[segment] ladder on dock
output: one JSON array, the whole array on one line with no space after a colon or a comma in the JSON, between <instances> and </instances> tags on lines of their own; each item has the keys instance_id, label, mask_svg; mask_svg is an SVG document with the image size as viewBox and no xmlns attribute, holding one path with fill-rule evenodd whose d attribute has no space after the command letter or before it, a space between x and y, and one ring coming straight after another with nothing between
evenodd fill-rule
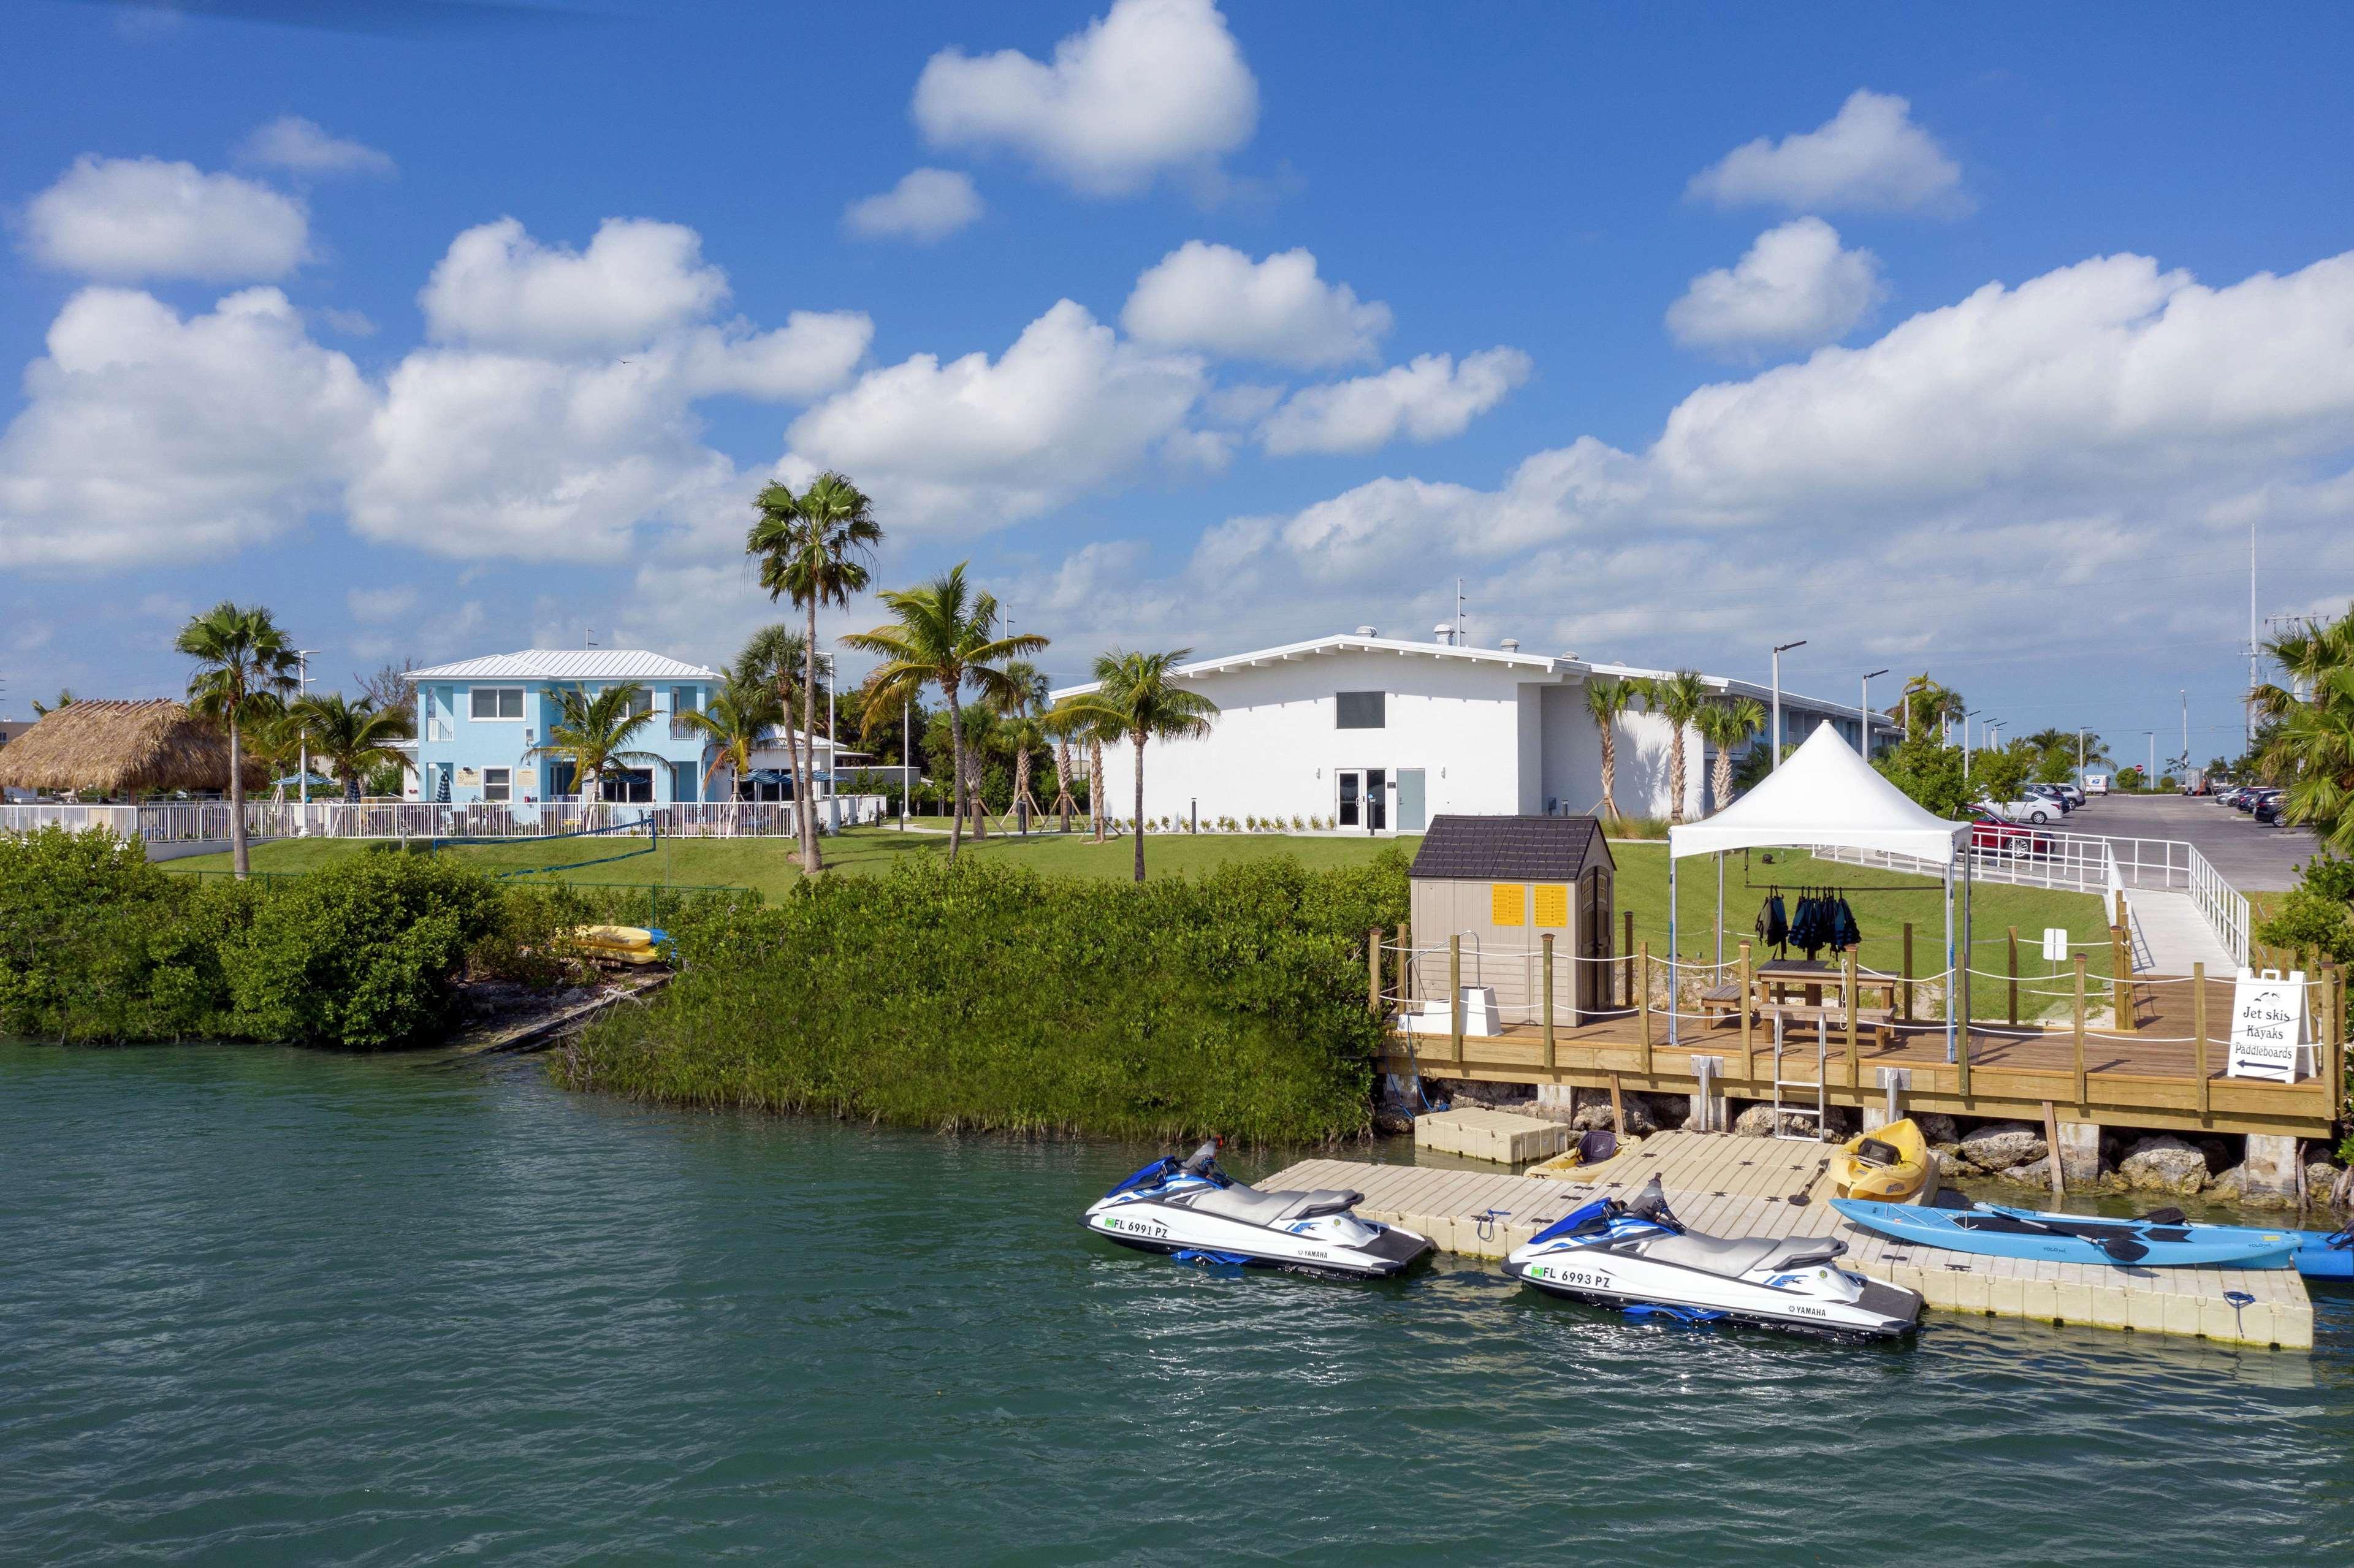
<instances>
[{"instance_id":1,"label":"ladder on dock","mask_svg":"<svg viewBox=\"0 0 2354 1568\"><path fill-rule=\"evenodd\" d=\"M1826 1018L1817 1016L1817 1073L1812 1086L1816 1097L1813 1107L1785 1104L1784 1090L1808 1087L1806 1081L1787 1079L1784 1073L1785 1031L1783 1017L1777 1012L1775 1018L1773 1050L1773 1119L1770 1136L1780 1139L1819 1142L1827 1121L1827 1069L1829 1044ZM1814 1132L1808 1133L1786 1130L1785 1118L1813 1118Z\"/></svg>"}]
</instances>

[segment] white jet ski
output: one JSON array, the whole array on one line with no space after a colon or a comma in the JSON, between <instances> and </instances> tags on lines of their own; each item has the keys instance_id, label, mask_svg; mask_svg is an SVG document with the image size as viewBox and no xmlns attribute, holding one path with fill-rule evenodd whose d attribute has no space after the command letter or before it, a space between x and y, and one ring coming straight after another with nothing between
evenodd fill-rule
<instances>
[{"instance_id":1,"label":"white jet ski","mask_svg":"<svg viewBox=\"0 0 2354 1568\"><path fill-rule=\"evenodd\" d=\"M1352 1191L1268 1192L1234 1181L1217 1169L1214 1141L1204 1145L1183 1162L1165 1157L1132 1173L1087 1210L1084 1221L1089 1231L1125 1246L1172 1255L1180 1261L1268 1266L1346 1278L1394 1277L1433 1249L1432 1240L1408 1230L1362 1219L1352 1212L1363 1196Z\"/></svg>"},{"instance_id":2,"label":"white jet ski","mask_svg":"<svg viewBox=\"0 0 2354 1568\"><path fill-rule=\"evenodd\" d=\"M1894 1337L1915 1329L1924 1300L1916 1292L1881 1283L1834 1266L1847 1245L1837 1237L1716 1238L1688 1231L1676 1220L1655 1177L1630 1204L1602 1198L1574 1212L1512 1252L1504 1264L1508 1275L1545 1292L1622 1308L1633 1315L1660 1315L1689 1322L1731 1321L1869 1337Z\"/></svg>"}]
</instances>

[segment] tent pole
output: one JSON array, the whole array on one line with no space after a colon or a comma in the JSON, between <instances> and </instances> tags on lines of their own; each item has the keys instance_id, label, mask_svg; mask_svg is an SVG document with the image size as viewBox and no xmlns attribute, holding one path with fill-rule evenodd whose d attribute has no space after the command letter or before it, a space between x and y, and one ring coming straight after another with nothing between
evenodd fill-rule
<instances>
[{"instance_id":1,"label":"tent pole","mask_svg":"<svg viewBox=\"0 0 2354 1568\"><path fill-rule=\"evenodd\" d=\"M1714 962L1721 970L1723 963L1724 864L1723 852L1719 851L1714 857L1716 864L1716 906L1714 955Z\"/></svg>"},{"instance_id":2,"label":"tent pole","mask_svg":"<svg viewBox=\"0 0 2354 1568\"><path fill-rule=\"evenodd\" d=\"M1955 989L1954 940L1954 885L1952 863L1949 858L1945 877L1945 913L1947 986L1945 1005L1947 1061L1950 1065L1956 1059L1956 1037L1954 1021Z\"/></svg>"},{"instance_id":3,"label":"tent pole","mask_svg":"<svg viewBox=\"0 0 2354 1568\"><path fill-rule=\"evenodd\" d=\"M1670 846L1670 900L1668 956L1669 988L1669 1042L1672 1046L1678 1043L1677 972L1677 860Z\"/></svg>"}]
</instances>

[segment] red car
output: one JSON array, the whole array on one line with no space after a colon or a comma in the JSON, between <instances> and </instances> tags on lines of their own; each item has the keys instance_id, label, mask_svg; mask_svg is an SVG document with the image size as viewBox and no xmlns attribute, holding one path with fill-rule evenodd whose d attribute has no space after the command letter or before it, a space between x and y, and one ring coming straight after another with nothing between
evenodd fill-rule
<instances>
[{"instance_id":1,"label":"red car","mask_svg":"<svg viewBox=\"0 0 2354 1568\"><path fill-rule=\"evenodd\" d=\"M2052 855L2054 845L2049 836L2029 828L1980 812L1971 821L1971 847L1975 852L1998 853L2012 859Z\"/></svg>"}]
</instances>

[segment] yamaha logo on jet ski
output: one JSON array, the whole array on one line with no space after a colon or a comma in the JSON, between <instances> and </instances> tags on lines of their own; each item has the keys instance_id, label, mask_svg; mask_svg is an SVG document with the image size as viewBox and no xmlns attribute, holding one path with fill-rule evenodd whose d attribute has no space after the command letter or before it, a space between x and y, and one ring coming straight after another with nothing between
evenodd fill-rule
<instances>
[{"instance_id":1,"label":"yamaha logo on jet ski","mask_svg":"<svg viewBox=\"0 0 2354 1568\"><path fill-rule=\"evenodd\" d=\"M1089 1230L1122 1245L1209 1262L1268 1266L1340 1277L1381 1278L1396 1276L1433 1250L1433 1242L1415 1232L1363 1219L1352 1212L1363 1196L1352 1191L1264 1192L1233 1181L1216 1167L1214 1139L1182 1161L1162 1158L1129 1175L1087 1210L1084 1221Z\"/></svg>"},{"instance_id":2,"label":"yamaha logo on jet ski","mask_svg":"<svg viewBox=\"0 0 2354 1568\"><path fill-rule=\"evenodd\" d=\"M1538 1289L1642 1314L1661 1313L1687 1321L1729 1320L1870 1337L1893 1337L1914 1330L1924 1303L1921 1295L1832 1266L1847 1246L1838 1238L1717 1238L1689 1231L1673 1216L1656 1176L1630 1204L1604 1198L1581 1207L1509 1255L1505 1272Z\"/></svg>"}]
</instances>

